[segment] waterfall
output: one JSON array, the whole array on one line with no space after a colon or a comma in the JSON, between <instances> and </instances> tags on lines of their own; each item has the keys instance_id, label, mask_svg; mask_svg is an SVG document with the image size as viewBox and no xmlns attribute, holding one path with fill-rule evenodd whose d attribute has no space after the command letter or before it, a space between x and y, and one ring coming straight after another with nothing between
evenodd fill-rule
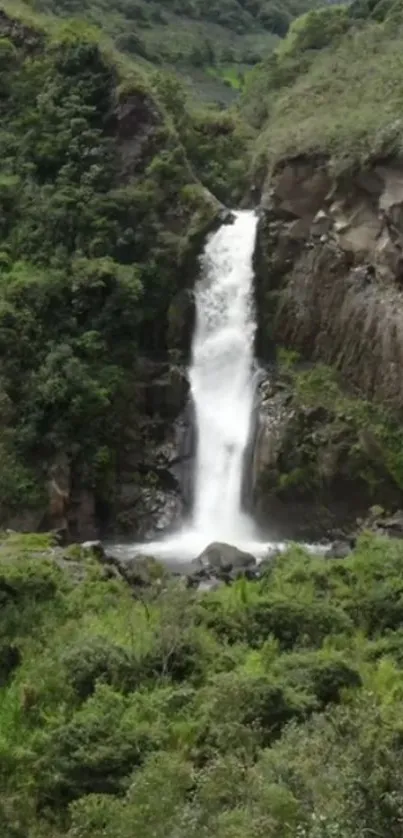
<instances>
[{"instance_id":1,"label":"waterfall","mask_svg":"<svg viewBox=\"0 0 403 838\"><path fill-rule=\"evenodd\" d=\"M254 349L255 323L252 262L258 219L253 211L234 212L234 222L222 225L208 240L201 261L201 275L195 287L196 317L189 376L196 441L196 458L192 491L193 507L190 521L177 534L160 541L124 548L126 558L140 553L177 561L195 558L213 541L225 541L253 553L257 556L264 554L270 544L257 541L252 520L242 508L243 473L248 454L252 425L257 378L254 369Z\"/></svg>"},{"instance_id":2,"label":"waterfall","mask_svg":"<svg viewBox=\"0 0 403 838\"><path fill-rule=\"evenodd\" d=\"M196 305L196 324L192 348L192 359L189 375L192 398L194 402L198 444L196 462L192 529L203 536L203 540L239 542L252 537L252 523L242 511L241 500L244 454L248 443L254 399L253 348L255 329L253 298L253 274L252 261L256 232L257 218L253 211L236 212L233 224L224 225L208 240L202 260L202 275L195 289Z\"/></svg>"}]
</instances>

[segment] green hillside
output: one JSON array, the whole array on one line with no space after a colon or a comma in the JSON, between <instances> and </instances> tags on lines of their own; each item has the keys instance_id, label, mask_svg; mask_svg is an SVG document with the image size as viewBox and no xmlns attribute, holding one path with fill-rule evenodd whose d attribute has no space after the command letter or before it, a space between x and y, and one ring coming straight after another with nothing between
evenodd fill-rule
<instances>
[{"instance_id":1,"label":"green hillside","mask_svg":"<svg viewBox=\"0 0 403 838\"><path fill-rule=\"evenodd\" d=\"M266 163L288 155L304 153L325 153L342 163L364 160L375 154L401 153L403 130L401 119L403 99L403 4L398 0L382 2L358 2L348 6L333 6L309 13L296 21L274 55L270 56L249 75L242 105L243 117L258 128L260 134L256 151L256 170L265 168Z\"/></svg>"},{"instance_id":2,"label":"green hillside","mask_svg":"<svg viewBox=\"0 0 403 838\"><path fill-rule=\"evenodd\" d=\"M196 95L226 103L230 101L236 93L245 71L273 49L279 38L285 35L290 23L295 16L318 4L318 0L288 0L284 4L273 0L167 0L152 2L144 0L30 0L31 7L37 11L55 15L80 16L100 27L111 37L119 49L138 59L165 67L174 67L193 89Z\"/></svg>"},{"instance_id":3,"label":"green hillside","mask_svg":"<svg viewBox=\"0 0 403 838\"><path fill-rule=\"evenodd\" d=\"M14 9L15 20L0 11L0 150L0 390L1 412L0 435L0 513L4 519L23 509L35 528L42 520L49 465L62 455L71 474L80 472L87 487L112 501L119 465L118 451L130 444L125 429L132 434L134 450L141 427L135 369L139 355L146 352L163 360L168 352L168 311L174 298L194 272L202 238L219 211L219 205L197 177L224 199L240 181L240 152L244 144L229 114L191 118L174 80L163 77L153 80L137 66L97 42L97 34L85 25L60 25L34 16L15 2L2 5Z\"/></svg>"}]
</instances>

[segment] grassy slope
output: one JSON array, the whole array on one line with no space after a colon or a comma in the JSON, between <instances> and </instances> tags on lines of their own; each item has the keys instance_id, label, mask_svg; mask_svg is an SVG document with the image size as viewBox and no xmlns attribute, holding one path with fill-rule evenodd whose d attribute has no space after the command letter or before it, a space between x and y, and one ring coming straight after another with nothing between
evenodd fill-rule
<instances>
[{"instance_id":1,"label":"grassy slope","mask_svg":"<svg viewBox=\"0 0 403 838\"><path fill-rule=\"evenodd\" d=\"M403 698L402 616L403 543L363 536L348 561L324 561L294 547L272 564L260 582L238 581L235 585L201 597L167 580L134 595L75 546L66 552L52 548L46 536L1 538L0 548L1 646L0 671L0 818L2 838L151 838L293 838L330 838L399 837L403 787L400 769Z\"/></svg>"},{"instance_id":2,"label":"grassy slope","mask_svg":"<svg viewBox=\"0 0 403 838\"><path fill-rule=\"evenodd\" d=\"M306 53L300 56L300 69L295 80L277 89L271 86L270 71L268 67L260 69L246 95L244 106L246 110L264 98L268 115L257 145L257 157L260 163L266 158L273 162L279 158L295 154L324 152L340 161L359 161L383 151L401 152L403 129L401 118L403 99L403 24L400 16L380 23L369 21L355 26L347 33L325 49Z\"/></svg>"}]
</instances>

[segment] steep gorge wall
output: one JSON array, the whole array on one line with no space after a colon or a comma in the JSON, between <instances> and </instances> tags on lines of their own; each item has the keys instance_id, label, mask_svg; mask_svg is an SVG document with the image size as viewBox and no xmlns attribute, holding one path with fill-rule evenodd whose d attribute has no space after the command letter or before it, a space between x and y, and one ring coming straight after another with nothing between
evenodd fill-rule
<instances>
[{"instance_id":1,"label":"steep gorge wall","mask_svg":"<svg viewBox=\"0 0 403 838\"><path fill-rule=\"evenodd\" d=\"M327 159L298 157L281 163L265 182L262 193L256 258L258 323L257 354L265 362L273 358L276 346L298 351L300 362L298 377L271 377L262 394L261 421L253 463L256 516L264 526L276 524L278 536L312 537L344 525L351 526L372 502L395 508L403 502L400 435L403 401L403 165L397 160L379 160L367 167L336 177ZM340 388L330 370L337 374Z\"/></svg>"},{"instance_id":2,"label":"steep gorge wall","mask_svg":"<svg viewBox=\"0 0 403 838\"><path fill-rule=\"evenodd\" d=\"M376 399L399 409L403 406L403 378L401 374L403 349L403 166L391 161L379 161L370 168L337 179L331 176L327 160L294 159L283 164L266 183L263 190L256 262L258 277L258 300L260 316L258 350L264 357L273 341L297 350L306 359L332 364L342 373L348 383L358 388L365 397Z\"/></svg>"}]
</instances>

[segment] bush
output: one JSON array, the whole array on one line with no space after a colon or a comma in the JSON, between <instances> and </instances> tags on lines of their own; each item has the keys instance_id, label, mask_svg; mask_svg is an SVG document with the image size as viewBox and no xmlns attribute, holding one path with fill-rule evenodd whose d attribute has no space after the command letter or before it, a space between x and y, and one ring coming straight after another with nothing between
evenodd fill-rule
<instances>
[{"instance_id":1,"label":"bush","mask_svg":"<svg viewBox=\"0 0 403 838\"><path fill-rule=\"evenodd\" d=\"M122 692L132 689L136 686L137 676L135 662L130 657L126 650L122 647L110 642L107 638L94 637L83 643L79 643L68 649L63 656L62 663L66 670L66 676L74 691L80 700L85 700L94 693L98 682L105 683Z\"/></svg>"},{"instance_id":2,"label":"bush","mask_svg":"<svg viewBox=\"0 0 403 838\"><path fill-rule=\"evenodd\" d=\"M309 695L315 696L317 703L317 709L323 710L330 703L338 703L342 700L343 690L358 689L362 686L361 676L357 670L337 654L316 652L314 653L306 653L288 654L280 657L273 665L273 672L279 680L290 688L306 692Z\"/></svg>"},{"instance_id":3,"label":"bush","mask_svg":"<svg viewBox=\"0 0 403 838\"><path fill-rule=\"evenodd\" d=\"M260 647L271 634L279 641L281 649L290 649L296 646L320 646L327 635L352 631L352 622L342 610L326 603L315 602L307 603L290 601L287 597L273 595L260 598L238 610L226 609L216 603L206 603L202 610L202 618L219 636L224 637L231 643L245 641L253 647Z\"/></svg>"},{"instance_id":4,"label":"bush","mask_svg":"<svg viewBox=\"0 0 403 838\"><path fill-rule=\"evenodd\" d=\"M143 762L146 755L160 744L150 726L146 724L137 724L130 707L130 701L106 685L98 685L94 694L73 716L71 720L50 731L41 744L42 753L36 765L36 778L40 808L55 807L64 807L73 800L90 793L118 794L127 786L128 778L133 770Z\"/></svg>"},{"instance_id":5,"label":"bush","mask_svg":"<svg viewBox=\"0 0 403 838\"><path fill-rule=\"evenodd\" d=\"M201 695L200 720L197 725L196 750L199 760L204 761L217 751L245 750L249 752L258 746L265 747L279 735L283 727L293 718L301 718L309 705L304 696L283 688L275 680L263 675L255 675L233 672L217 675Z\"/></svg>"}]
</instances>

